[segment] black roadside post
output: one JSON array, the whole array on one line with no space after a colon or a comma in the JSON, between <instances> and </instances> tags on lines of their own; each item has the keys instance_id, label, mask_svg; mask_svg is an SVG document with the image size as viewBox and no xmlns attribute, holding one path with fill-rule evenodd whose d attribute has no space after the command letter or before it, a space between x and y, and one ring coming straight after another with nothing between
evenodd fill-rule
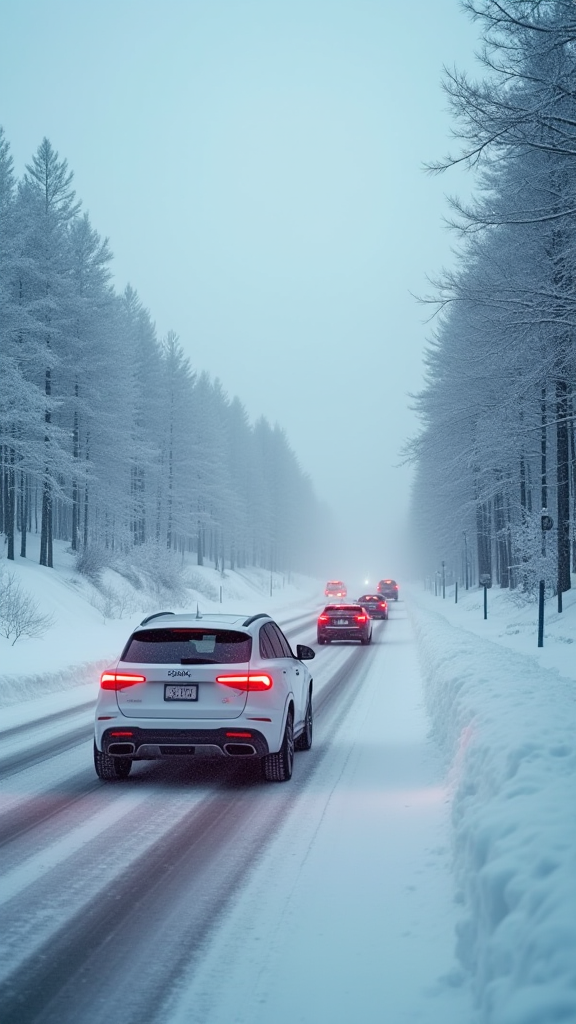
<instances>
[{"instance_id":1,"label":"black roadside post","mask_svg":"<svg viewBox=\"0 0 576 1024\"><path fill-rule=\"evenodd\" d=\"M538 625L538 647L543 647L544 621L545 579L541 579L539 583ZM543 506L541 516L541 551L543 559L545 559L546 553L546 533L553 528L553 519L547 513L547 508ZM559 611L561 611L561 594L559 597Z\"/></svg>"},{"instance_id":2,"label":"black roadside post","mask_svg":"<svg viewBox=\"0 0 576 1024\"><path fill-rule=\"evenodd\" d=\"M491 586L491 574L480 574L479 584L483 586L484 593L483 597L484 615L484 619L487 620L487 590L489 586Z\"/></svg>"},{"instance_id":3,"label":"black roadside post","mask_svg":"<svg viewBox=\"0 0 576 1024\"><path fill-rule=\"evenodd\" d=\"M446 561L442 560L442 596L444 600L446 595L445 590L445 562Z\"/></svg>"},{"instance_id":4,"label":"black roadside post","mask_svg":"<svg viewBox=\"0 0 576 1024\"><path fill-rule=\"evenodd\" d=\"M455 584L455 602L457 605L458 601L458 582L456 579Z\"/></svg>"},{"instance_id":5,"label":"black roadside post","mask_svg":"<svg viewBox=\"0 0 576 1024\"><path fill-rule=\"evenodd\" d=\"M543 647L544 619L544 606L545 584L545 580L540 580L539 585L538 623L538 643L537 645L539 648Z\"/></svg>"}]
</instances>

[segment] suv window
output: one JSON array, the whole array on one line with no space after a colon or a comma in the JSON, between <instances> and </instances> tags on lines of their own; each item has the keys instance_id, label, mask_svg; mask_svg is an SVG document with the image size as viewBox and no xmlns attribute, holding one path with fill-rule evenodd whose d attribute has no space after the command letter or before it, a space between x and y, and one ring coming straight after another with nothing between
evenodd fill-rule
<instances>
[{"instance_id":1,"label":"suv window","mask_svg":"<svg viewBox=\"0 0 576 1024\"><path fill-rule=\"evenodd\" d=\"M175 664L234 664L245 663L250 660L252 639L247 634L231 630L191 628L168 628L141 630L133 634L121 656L120 661L134 663Z\"/></svg>"},{"instance_id":2,"label":"suv window","mask_svg":"<svg viewBox=\"0 0 576 1024\"><path fill-rule=\"evenodd\" d=\"M267 623L260 629L260 653L262 658L281 658L285 657L282 647L278 637L272 627L272 623Z\"/></svg>"},{"instance_id":3,"label":"suv window","mask_svg":"<svg viewBox=\"0 0 576 1024\"><path fill-rule=\"evenodd\" d=\"M293 658L294 656L288 641L276 623L269 623L269 625L276 635L282 651L282 657L288 657Z\"/></svg>"}]
</instances>

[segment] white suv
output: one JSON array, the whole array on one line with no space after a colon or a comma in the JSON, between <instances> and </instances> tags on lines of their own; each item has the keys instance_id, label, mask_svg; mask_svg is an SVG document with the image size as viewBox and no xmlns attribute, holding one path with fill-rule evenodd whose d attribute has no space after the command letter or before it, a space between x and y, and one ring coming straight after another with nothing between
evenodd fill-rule
<instances>
[{"instance_id":1,"label":"white suv","mask_svg":"<svg viewBox=\"0 0 576 1024\"><path fill-rule=\"evenodd\" d=\"M266 614L243 616L219 614L201 615L162 612L144 619L130 637L119 659L102 675L96 709L94 758L97 775L104 780L127 778L134 760L166 758L173 756L260 758L265 778L271 781L286 781L292 776L294 749L307 750L313 745L312 676L303 662L316 656L311 648L298 644L296 657L280 627Z\"/></svg>"}]
</instances>

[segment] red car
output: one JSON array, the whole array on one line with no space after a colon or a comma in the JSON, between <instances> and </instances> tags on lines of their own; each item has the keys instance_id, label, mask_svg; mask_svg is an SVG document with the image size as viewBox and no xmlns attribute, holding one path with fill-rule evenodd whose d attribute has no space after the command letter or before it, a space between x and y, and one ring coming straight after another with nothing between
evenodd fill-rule
<instances>
[{"instance_id":1,"label":"red car","mask_svg":"<svg viewBox=\"0 0 576 1024\"><path fill-rule=\"evenodd\" d=\"M334 641L358 641L364 645L370 644L372 637L372 623L369 613L359 604L335 604L326 606L318 618L317 629L317 635L318 643L322 645Z\"/></svg>"},{"instance_id":2,"label":"red car","mask_svg":"<svg viewBox=\"0 0 576 1024\"><path fill-rule=\"evenodd\" d=\"M325 596L333 599L336 598L346 598L347 594L347 588L344 582L337 580L327 581L325 592Z\"/></svg>"}]
</instances>

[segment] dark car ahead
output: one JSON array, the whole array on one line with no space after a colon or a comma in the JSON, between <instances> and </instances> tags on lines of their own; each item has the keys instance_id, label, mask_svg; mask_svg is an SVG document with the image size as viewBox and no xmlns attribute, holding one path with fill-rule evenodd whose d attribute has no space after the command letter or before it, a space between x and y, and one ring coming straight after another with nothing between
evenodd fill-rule
<instances>
[{"instance_id":1,"label":"dark car ahead","mask_svg":"<svg viewBox=\"0 0 576 1024\"><path fill-rule=\"evenodd\" d=\"M317 629L318 643L323 644L335 641L358 641L364 645L370 644L372 636L372 623L368 612L359 604L335 604L326 606L318 619Z\"/></svg>"},{"instance_id":2,"label":"dark car ahead","mask_svg":"<svg viewBox=\"0 0 576 1024\"><path fill-rule=\"evenodd\" d=\"M358 603L368 611L371 619L388 619L388 604L382 594L366 594L358 598Z\"/></svg>"},{"instance_id":3,"label":"dark car ahead","mask_svg":"<svg viewBox=\"0 0 576 1024\"><path fill-rule=\"evenodd\" d=\"M399 589L398 585L394 579L382 579L378 584L377 589L379 593L386 598L398 601Z\"/></svg>"}]
</instances>

